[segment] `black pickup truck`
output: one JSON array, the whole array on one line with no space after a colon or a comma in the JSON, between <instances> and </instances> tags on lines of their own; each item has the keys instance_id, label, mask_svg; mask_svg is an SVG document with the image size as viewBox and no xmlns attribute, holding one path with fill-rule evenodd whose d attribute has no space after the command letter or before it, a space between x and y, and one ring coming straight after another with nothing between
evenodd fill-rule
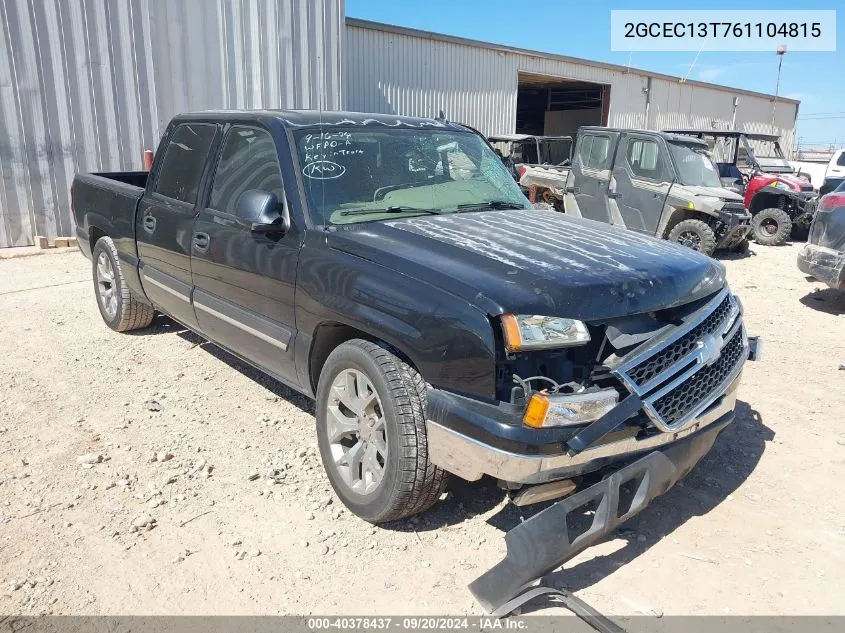
<instances>
[{"instance_id":1,"label":"black pickup truck","mask_svg":"<svg viewBox=\"0 0 845 633\"><path fill-rule=\"evenodd\" d=\"M508 558L471 586L476 596L490 608L512 597L522 586L612 530L689 471L733 418L738 381L746 359L756 355L757 341L746 336L739 300L728 289L722 264L689 249L601 223L533 210L486 139L465 126L438 120L339 112L229 111L178 115L166 130L150 172L77 175L71 196L81 250L92 260L95 295L104 321L116 331L144 328L159 311L316 401L316 431L322 460L335 491L349 509L370 522L383 522L421 512L439 500L449 472L471 481L490 475L520 504L566 497L508 533ZM566 536L566 514L602 498L591 529L577 538ZM620 499L620 488L635 481L639 492L626 505Z\"/></svg>"}]
</instances>

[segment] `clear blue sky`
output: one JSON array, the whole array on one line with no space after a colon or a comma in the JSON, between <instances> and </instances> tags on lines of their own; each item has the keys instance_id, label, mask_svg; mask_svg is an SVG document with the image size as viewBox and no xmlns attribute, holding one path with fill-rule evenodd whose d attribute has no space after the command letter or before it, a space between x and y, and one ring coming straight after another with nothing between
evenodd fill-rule
<instances>
[{"instance_id":1,"label":"clear blue sky","mask_svg":"<svg viewBox=\"0 0 845 633\"><path fill-rule=\"evenodd\" d=\"M808 7L820 9L843 9L837 13L837 52L789 52L785 55L781 77L780 95L801 100L797 132L802 144L845 146L845 28L845 2L799 2L782 0L731 2L715 0L689 5L675 1L608 2L604 0L577 2L561 0L345 0L347 16L531 49L624 65L629 64L629 53L610 51L610 8L643 9L760 9L763 18L766 10ZM773 94L775 90L777 67L776 52L705 52L701 53L690 75L693 79ZM685 76L696 52L650 52L630 54L630 64L634 67L672 75ZM530 16L522 20L520 13Z\"/></svg>"}]
</instances>

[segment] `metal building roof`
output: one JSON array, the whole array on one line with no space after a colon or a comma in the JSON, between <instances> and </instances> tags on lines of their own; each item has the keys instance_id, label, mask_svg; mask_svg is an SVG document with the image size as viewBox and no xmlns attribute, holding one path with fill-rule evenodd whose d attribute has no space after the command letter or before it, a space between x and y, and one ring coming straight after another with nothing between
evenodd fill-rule
<instances>
[{"instance_id":1,"label":"metal building roof","mask_svg":"<svg viewBox=\"0 0 845 633\"><path fill-rule=\"evenodd\" d=\"M775 96L770 94L717 84L686 79L679 77L626 66L522 48L466 38L361 19L346 17L347 26L390 32L421 38L493 50L501 52L532 56L589 66L602 69L643 76L657 78L726 91L774 100ZM799 100L778 96L777 101L787 103L800 104Z\"/></svg>"}]
</instances>

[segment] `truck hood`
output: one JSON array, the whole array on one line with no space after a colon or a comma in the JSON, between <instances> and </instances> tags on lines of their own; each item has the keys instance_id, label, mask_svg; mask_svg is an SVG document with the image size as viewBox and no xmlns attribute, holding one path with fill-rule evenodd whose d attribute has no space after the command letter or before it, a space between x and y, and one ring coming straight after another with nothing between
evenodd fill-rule
<instances>
[{"instance_id":1,"label":"truck hood","mask_svg":"<svg viewBox=\"0 0 845 633\"><path fill-rule=\"evenodd\" d=\"M723 265L688 248L593 221L574 218L558 213L525 209L428 216L385 222L377 222L339 227L328 235L328 246L372 261L460 296L492 316L506 312L563 316L591 322L670 307L709 295L725 286Z\"/></svg>"}]
</instances>

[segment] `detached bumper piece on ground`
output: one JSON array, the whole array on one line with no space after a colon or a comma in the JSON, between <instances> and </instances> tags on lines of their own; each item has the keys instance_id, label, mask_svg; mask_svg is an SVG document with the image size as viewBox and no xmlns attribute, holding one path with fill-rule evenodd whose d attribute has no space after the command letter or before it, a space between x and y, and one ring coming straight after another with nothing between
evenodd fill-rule
<instances>
[{"instance_id":1,"label":"detached bumper piece on ground","mask_svg":"<svg viewBox=\"0 0 845 633\"><path fill-rule=\"evenodd\" d=\"M507 553L504 559L469 585L470 591L485 609L500 617L506 615L529 600L548 591L538 592L531 585L536 579L554 570L579 553L608 535L620 525L640 512L656 497L665 493L679 480L687 474L710 449L717 436L733 419L732 411L704 430L663 450L655 451L620 469L602 481L554 504L508 532L505 537ZM583 530L575 531L587 510L594 510L591 521Z\"/></svg>"}]
</instances>

